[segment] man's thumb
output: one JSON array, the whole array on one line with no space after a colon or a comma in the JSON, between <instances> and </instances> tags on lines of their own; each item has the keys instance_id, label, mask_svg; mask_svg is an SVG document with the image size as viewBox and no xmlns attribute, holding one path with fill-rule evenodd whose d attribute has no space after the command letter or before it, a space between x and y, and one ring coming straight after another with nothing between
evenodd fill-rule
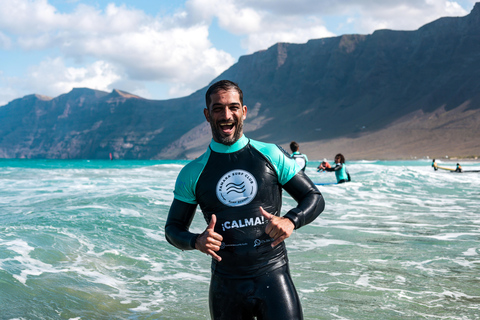
<instances>
[{"instance_id":1,"label":"man's thumb","mask_svg":"<svg viewBox=\"0 0 480 320\"><path fill-rule=\"evenodd\" d=\"M213 230L215 226L216 222L217 218L216 220L216 215L214 214L212 214L210 222L208 225L207 229L209 229Z\"/></svg>"},{"instance_id":2,"label":"man's thumb","mask_svg":"<svg viewBox=\"0 0 480 320\"><path fill-rule=\"evenodd\" d=\"M261 213L267 220L271 220L272 216L273 215L269 213L262 208L264 207L260 207L260 211Z\"/></svg>"}]
</instances>

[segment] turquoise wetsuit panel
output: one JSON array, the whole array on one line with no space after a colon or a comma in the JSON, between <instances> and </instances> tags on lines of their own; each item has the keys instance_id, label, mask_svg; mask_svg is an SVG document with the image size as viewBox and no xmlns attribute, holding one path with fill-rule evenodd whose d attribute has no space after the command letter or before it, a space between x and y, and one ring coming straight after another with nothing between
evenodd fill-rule
<instances>
[{"instance_id":1,"label":"turquoise wetsuit panel","mask_svg":"<svg viewBox=\"0 0 480 320\"><path fill-rule=\"evenodd\" d=\"M337 181L338 182L342 180L348 181L348 176L347 176L345 164L342 164L342 168L339 170L335 171L335 173Z\"/></svg>"},{"instance_id":2,"label":"turquoise wetsuit panel","mask_svg":"<svg viewBox=\"0 0 480 320\"><path fill-rule=\"evenodd\" d=\"M196 159L187 164L180 172L177 178L174 190L174 198L181 201L191 204L198 204L195 193L195 188L199 177L208 161L211 152L209 147L206 152Z\"/></svg>"}]
</instances>

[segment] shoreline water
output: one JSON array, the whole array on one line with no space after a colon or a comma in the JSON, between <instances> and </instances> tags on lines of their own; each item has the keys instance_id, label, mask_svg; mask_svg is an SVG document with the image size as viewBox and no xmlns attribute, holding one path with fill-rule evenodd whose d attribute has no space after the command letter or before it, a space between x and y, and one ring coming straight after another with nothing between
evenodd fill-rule
<instances>
[{"instance_id":1,"label":"shoreline water","mask_svg":"<svg viewBox=\"0 0 480 320\"><path fill-rule=\"evenodd\" d=\"M129 319L177 319L188 320L209 319L208 298L210 259L200 252L178 250L166 242L163 228L173 196L173 187L179 171L189 161L133 160L0 160L0 288L1 319L74 319L78 320ZM403 161L346 161L353 181L342 185L318 186L326 201L325 211L311 224L295 231L286 242L293 280L299 293L306 320L339 319L372 320L395 319L480 319L480 289L478 285L480 250L480 174L460 175L433 171L430 159ZM311 161L306 173L317 182L335 181L334 173L316 173L317 161ZM198 211L191 226L193 232L202 232L207 224ZM285 192L281 205L283 214L295 205L294 200ZM467 167L480 167L480 162L470 162Z\"/></svg>"}]
</instances>

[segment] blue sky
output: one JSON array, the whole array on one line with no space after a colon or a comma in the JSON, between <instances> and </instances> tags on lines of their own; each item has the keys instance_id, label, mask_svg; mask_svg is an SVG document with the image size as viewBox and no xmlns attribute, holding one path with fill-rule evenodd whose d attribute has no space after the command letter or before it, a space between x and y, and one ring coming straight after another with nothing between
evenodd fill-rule
<instances>
[{"instance_id":1,"label":"blue sky","mask_svg":"<svg viewBox=\"0 0 480 320\"><path fill-rule=\"evenodd\" d=\"M68 92L75 87L85 87L106 91L119 89L151 99L168 99L187 95L207 85L210 81L236 62L240 56L265 49L278 42L304 43L310 39L329 37L345 34L369 34L378 29L413 30L440 17L468 15L476 0L449 1L440 0L202 0L0 0L0 107L15 99L33 93L54 97Z\"/></svg>"}]
</instances>

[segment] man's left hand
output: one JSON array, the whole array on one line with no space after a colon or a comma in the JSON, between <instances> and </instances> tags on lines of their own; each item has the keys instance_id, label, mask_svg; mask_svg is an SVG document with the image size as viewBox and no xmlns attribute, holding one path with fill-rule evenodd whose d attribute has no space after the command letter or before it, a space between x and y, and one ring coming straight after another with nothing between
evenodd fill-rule
<instances>
[{"instance_id":1,"label":"man's left hand","mask_svg":"<svg viewBox=\"0 0 480 320\"><path fill-rule=\"evenodd\" d=\"M274 241L271 246L274 247L283 241L290 236L293 231L295 226L292 221L287 218L281 217L276 216L271 214L266 211L260 206L260 210L262 214L269 222L266 227L265 231L270 237L274 239Z\"/></svg>"}]
</instances>

